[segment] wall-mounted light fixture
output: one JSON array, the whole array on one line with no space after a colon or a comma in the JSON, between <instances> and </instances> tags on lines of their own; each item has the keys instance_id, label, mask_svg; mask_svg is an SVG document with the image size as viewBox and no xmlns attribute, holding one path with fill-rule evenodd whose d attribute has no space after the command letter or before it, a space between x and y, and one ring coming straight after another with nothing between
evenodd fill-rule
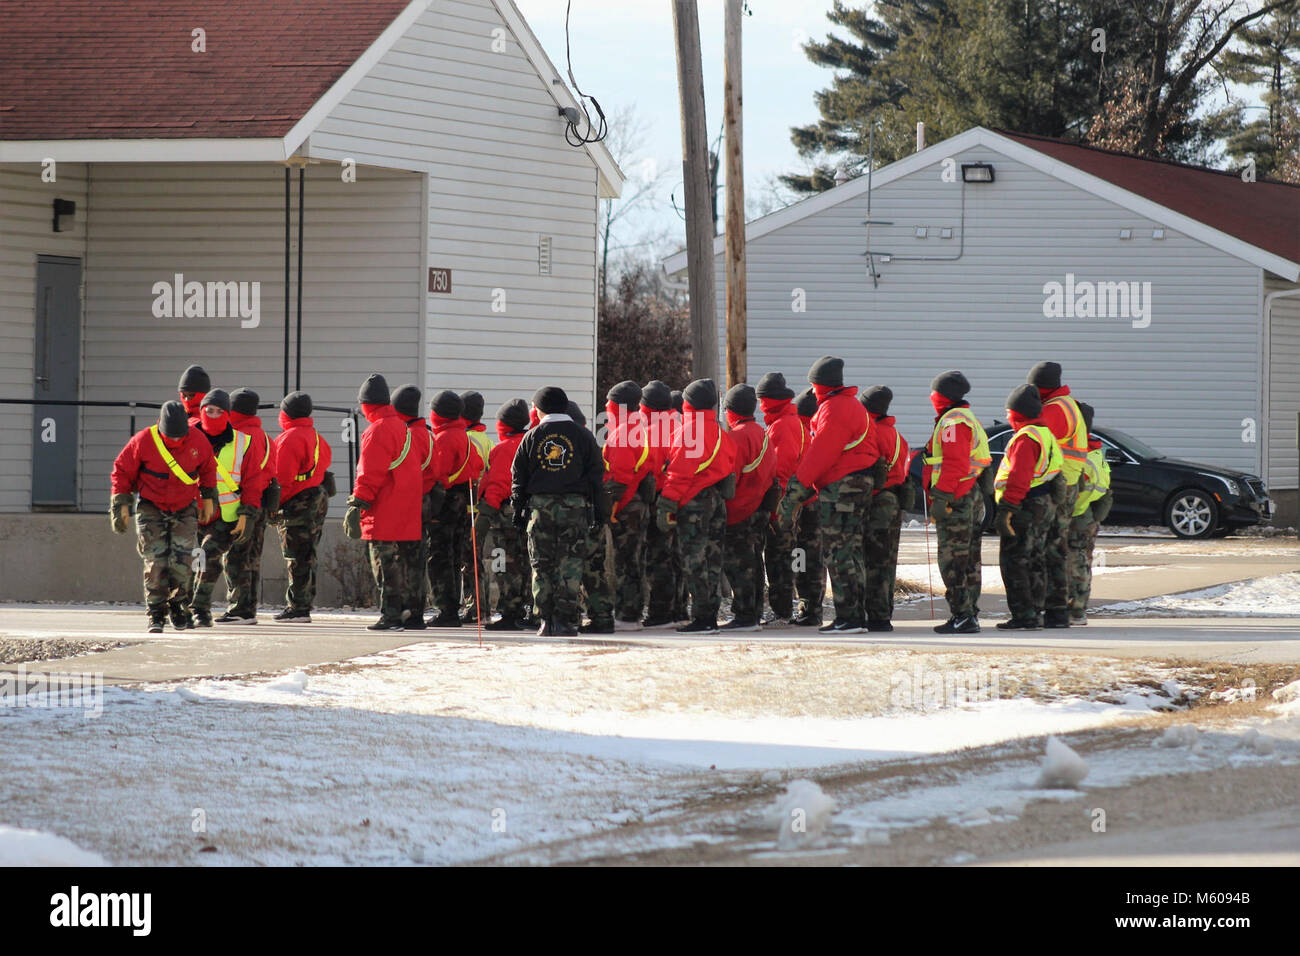
<instances>
[{"instance_id":1,"label":"wall-mounted light fixture","mask_svg":"<svg viewBox=\"0 0 1300 956\"><path fill-rule=\"evenodd\" d=\"M1159 228L1154 228L1152 232L1152 240L1164 240L1167 231L1162 227Z\"/></svg>"},{"instance_id":2,"label":"wall-mounted light fixture","mask_svg":"<svg viewBox=\"0 0 1300 956\"><path fill-rule=\"evenodd\" d=\"M1123 228L1119 230L1119 239L1124 240L1130 240L1132 237L1132 230L1129 228Z\"/></svg>"},{"instance_id":3,"label":"wall-mounted light fixture","mask_svg":"<svg viewBox=\"0 0 1300 956\"><path fill-rule=\"evenodd\" d=\"M969 183L991 183L995 181L993 165L986 163L964 163L961 167L963 181Z\"/></svg>"},{"instance_id":4,"label":"wall-mounted light fixture","mask_svg":"<svg viewBox=\"0 0 1300 956\"><path fill-rule=\"evenodd\" d=\"M76 205L74 201L55 198L53 201L53 213L52 222L53 232L62 232L60 218L65 217L71 218L75 215Z\"/></svg>"},{"instance_id":5,"label":"wall-mounted light fixture","mask_svg":"<svg viewBox=\"0 0 1300 956\"><path fill-rule=\"evenodd\" d=\"M924 239L928 237L928 228L925 226L915 227L915 238Z\"/></svg>"}]
</instances>

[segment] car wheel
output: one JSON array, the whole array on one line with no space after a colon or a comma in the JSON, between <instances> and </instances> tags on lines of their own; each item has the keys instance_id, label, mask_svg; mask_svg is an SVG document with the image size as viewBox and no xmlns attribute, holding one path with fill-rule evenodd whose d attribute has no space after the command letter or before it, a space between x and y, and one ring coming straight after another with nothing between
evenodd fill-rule
<instances>
[{"instance_id":1,"label":"car wheel","mask_svg":"<svg viewBox=\"0 0 1300 956\"><path fill-rule=\"evenodd\" d=\"M1176 536L1183 538L1205 538L1210 536L1218 525L1218 508L1216 503L1208 493L1191 488L1176 491L1166 506L1165 517L1166 523Z\"/></svg>"}]
</instances>

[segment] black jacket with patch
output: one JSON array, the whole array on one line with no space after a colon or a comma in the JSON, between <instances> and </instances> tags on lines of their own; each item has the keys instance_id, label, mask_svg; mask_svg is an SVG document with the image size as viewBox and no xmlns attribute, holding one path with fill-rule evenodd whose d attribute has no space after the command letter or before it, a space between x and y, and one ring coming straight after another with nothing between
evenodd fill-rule
<instances>
[{"instance_id":1,"label":"black jacket with patch","mask_svg":"<svg viewBox=\"0 0 1300 956\"><path fill-rule=\"evenodd\" d=\"M579 494L592 501L597 521L608 521L609 504L603 489L604 462L594 435L587 429L567 417L555 416L545 420L527 433L517 449L512 466L512 502L517 510L527 507L527 499L534 494Z\"/></svg>"}]
</instances>

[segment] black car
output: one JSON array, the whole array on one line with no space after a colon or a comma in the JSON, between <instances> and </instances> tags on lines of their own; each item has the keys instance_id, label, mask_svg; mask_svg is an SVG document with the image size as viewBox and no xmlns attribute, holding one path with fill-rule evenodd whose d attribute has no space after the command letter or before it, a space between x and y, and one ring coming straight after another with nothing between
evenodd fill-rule
<instances>
[{"instance_id":1,"label":"black car","mask_svg":"<svg viewBox=\"0 0 1300 956\"><path fill-rule=\"evenodd\" d=\"M1169 458L1126 433L1112 428L1093 428L1092 435L1102 441L1110 468L1114 502L1106 524L1127 525L1166 525L1180 538L1220 537L1271 519L1274 509L1262 478L1231 469ZM996 471L1013 430L1009 424L997 422L987 430L993 462L990 467ZM922 455L917 452L910 461L909 476L921 489ZM990 532L995 508L992 498L987 498L984 531Z\"/></svg>"}]
</instances>

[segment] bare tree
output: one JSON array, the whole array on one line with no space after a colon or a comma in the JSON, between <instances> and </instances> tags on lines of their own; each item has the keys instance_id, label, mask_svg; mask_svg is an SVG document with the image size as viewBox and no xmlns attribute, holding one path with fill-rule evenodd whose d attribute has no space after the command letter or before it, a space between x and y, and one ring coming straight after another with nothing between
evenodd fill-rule
<instances>
[{"instance_id":1,"label":"bare tree","mask_svg":"<svg viewBox=\"0 0 1300 956\"><path fill-rule=\"evenodd\" d=\"M601 245L600 296L603 302L607 296L606 280L611 253L653 245L657 240L643 240L623 244L615 238L616 231L638 212L650 209L660 202L666 172L654 158L642 155L649 137L650 123L640 115L634 103L610 111L608 123L609 132L605 144L616 162L629 176L621 198L600 200L599 239Z\"/></svg>"}]
</instances>

